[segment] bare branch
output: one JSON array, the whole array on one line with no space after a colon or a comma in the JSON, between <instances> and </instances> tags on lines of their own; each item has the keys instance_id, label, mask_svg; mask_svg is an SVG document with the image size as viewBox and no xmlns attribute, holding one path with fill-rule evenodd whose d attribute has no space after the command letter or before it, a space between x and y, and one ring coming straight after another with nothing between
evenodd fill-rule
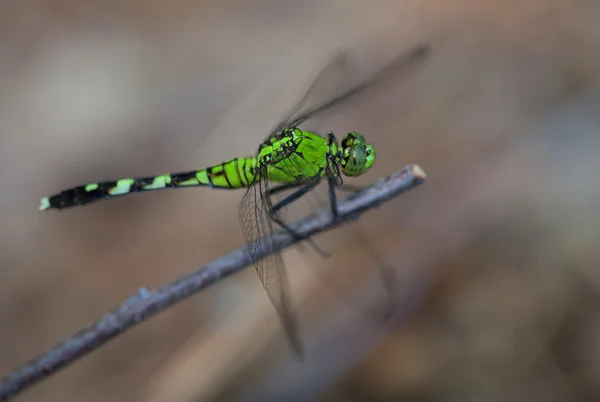
<instances>
[{"instance_id":1,"label":"bare branch","mask_svg":"<svg viewBox=\"0 0 600 402\"><path fill-rule=\"evenodd\" d=\"M100 319L10 374L0 381L0 401L5 401L20 393L37 382L51 375L120 334L174 304L181 301L221 279L235 273L252 264L247 247L243 247L207 264L202 268L181 277L157 290L143 289L123 303L120 307ZM348 221L357 219L360 214L422 183L427 175L418 165L409 165L390 176L339 203L339 216L335 220L329 210L323 210L309 217L300 220L291 226L295 232L305 238L334 228ZM282 231L272 234L276 252L302 240L293 236L287 231ZM267 250L263 249L260 254L265 258Z\"/></svg>"}]
</instances>

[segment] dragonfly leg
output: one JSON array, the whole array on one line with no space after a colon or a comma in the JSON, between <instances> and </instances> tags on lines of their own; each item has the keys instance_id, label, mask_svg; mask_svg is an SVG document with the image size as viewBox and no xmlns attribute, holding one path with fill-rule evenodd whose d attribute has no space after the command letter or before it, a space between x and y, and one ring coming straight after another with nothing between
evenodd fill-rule
<instances>
[{"instance_id":1,"label":"dragonfly leg","mask_svg":"<svg viewBox=\"0 0 600 402\"><path fill-rule=\"evenodd\" d=\"M279 193L283 191L295 188L301 187L305 183L299 183L301 184L295 183L290 183L286 184L283 184L276 187L270 188L266 193L270 196Z\"/></svg>"},{"instance_id":2,"label":"dragonfly leg","mask_svg":"<svg viewBox=\"0 0 600 402\"><path fill-rule=\"evenodd\" d=\"M338 217L339 215L337 197L335 190L337 189L350 192L357 193L363 190L363 187L341 184L336 181L337 177L328 177L330 205L333 216Z\"/></svg>"},{"instance_id":3,"label":"dragonfly leg","mask_svg":"<svg viewBox=\"0 0 600 402\"><path fill-rule=\"evenodd\" d=\"M335 191L336 185L335 177L328 177L329 195L330 201L330 205L333 216L337 218L339 216L337 198Z\"/></svg>"},{"instance_id":4,"label":"dragonfly leg","mask_svg":"<svg viewBox=\"0 0 600 402\"><path fill-rule=\"evenodd\" d=\"M276 212L292 203L307 193L312 190L318 185L320 181L320 177L317 176L317 179L313 180L285 198L273 206L272 206L270 210L270 214L275 214ZM279 192L288 189L293 188L298 186L284 184L286 185L279 186L269 190L268 193L271 194Z\"/></svg>"},{"instance_id":5,"label":"dragonfly leg","mask_svg":"<svg viewBox=\"0 0 600 402\"><path fill-rule=\"evenodd\" d=\"M351 192L355 194L365 189L359 186L348 185L342 184L337 181L338 177L328 177L329 192L330 204L332 213L335 218L339 217L339 213L337 200L336 189Z\"/></svg>"},{"instance_id":6,"label":"dragonfly leg","mask_svg":"<svg viewBox=\"0 0 600 402\"><path fill-rule=\"evenodd\" d=\"M271 207L269 211L269 218L272 220L289 233L297 238L301 238L306 241L324 258L328 258L330 254L321 249L310 237L305 239L288 226L277 214L278 211L292 203L315 188L320 182L320 176L318 176L312 181L305 185L276 204ZM269 195L275 193L299 186L296 184L285 184L268 190Z\"/></svg>"}]
</instances>

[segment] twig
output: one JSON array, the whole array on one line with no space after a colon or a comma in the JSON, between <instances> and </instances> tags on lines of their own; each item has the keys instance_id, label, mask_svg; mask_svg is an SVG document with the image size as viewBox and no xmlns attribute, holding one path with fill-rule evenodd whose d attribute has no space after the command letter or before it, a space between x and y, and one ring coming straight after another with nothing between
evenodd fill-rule
<instances>
[{"instance_id":1,"label":"twig","mask_svg":"<svg viewBox=\"0 0 600 402\"><path fill-rule=\"evenodd\" d=\"M239 271L252 263L247 247L243 247L219 258L192 273L187 274L157 290L143 289L123 303L120 307L102 318L5 377L0 383L0 401L6 401L41 380L53 374L87 353L99 347L111 339L174 304L181 301L221 279ZM423 182L426 176L424 171L417 165L409 165L390 176L339 203L339 216L335 220L329 210L323 210L292 225L293 231L305 238L336 227L350 220L356 219L362 213L410 189ZM273 252L279 251L299 241L286 230L272 234L275 246ZM261 253L262 257L266 257L267 251L264 247Z\"/></svg>"}]
</instances>

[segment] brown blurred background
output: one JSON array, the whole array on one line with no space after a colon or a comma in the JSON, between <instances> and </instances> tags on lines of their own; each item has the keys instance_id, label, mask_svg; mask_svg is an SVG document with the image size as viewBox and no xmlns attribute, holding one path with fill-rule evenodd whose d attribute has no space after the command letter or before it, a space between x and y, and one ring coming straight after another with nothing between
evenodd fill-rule
<instances>
[{"instance_id":1,"label":"brown blurred background","mask_svg":"<svg viewBox=\"0 0 600 402\"><path fill-rule=\"evenodd\" d=\"M251 153L333 53L346 50L353 64L349 85L415 44L426 42L434 46L431 60L420 72L318 121L318 130L361 131L377 146L377 161L371 172L355 182L367 184L409 163L420 163L430 176L425 185L363 216L359 222L317 238L334 256L324 261L310 250L285 252L306 351L304 363L294 359L254 270L250 268L147 321L14 399L29 401L599 401L600 349L599 247L600 221L600 86L600 6L594 1L347 1L113 1L25 0L0 4L0 375L6 374L96 319L144 286L155 288L244 244L236 213L243 192L196 190L168 191L124 198L62 212L37 212L39 197L67 187L92 181L194 169ZM373 313L387 297L378 282L378 265L363 245L366 239L379 258L395 268L398 315L393 324L381 325Z\"/></svg>"}]
</instances>

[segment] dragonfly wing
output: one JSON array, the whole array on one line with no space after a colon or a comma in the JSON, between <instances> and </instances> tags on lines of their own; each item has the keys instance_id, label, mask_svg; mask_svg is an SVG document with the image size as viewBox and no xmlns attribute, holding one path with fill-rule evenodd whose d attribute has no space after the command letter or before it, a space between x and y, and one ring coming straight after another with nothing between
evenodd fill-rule
<instances>
[{"instance_id":1,"label":"dragonfly wing","mask_svg":"<svg viewBox=\"0 0 600 402\"><path fill-rule=\"evenodd\" d=\"M296 354L302 357L302 351L297 328L296 318L293 312L290 300L289 286L283 260L280 252L273 252L274 246L269 235L273 232L273 224L269 217L270 204L268 195L267 166L259 169L254 182L247 190L241 202L239 216L243 232L249 251L257 272L266 291L280 318L287 336ZM260 257L266 254L265 259Z\"/></svg>"},{"instance_id":2,"label":"dragonfly wing","mask_svg":"<svg viewBox=\"0 0 600 402\"><path fill-rule=\"evenodd\" d=\"M340 54L333 58L321 71L298 102L294 105L290 111L273 130L270 134L268 138L275 136L282 130L289 127L296 127L312 118L346 102L350 99L365 92L386 79L401 74L407 74L418 69L428 58L430 51L430 45L419 45L406 52L404 52L398 56L374 73L354 86L323 102L319 103L315 106L306 108L302 108L321 86L322 82L331 80L331 77L335 70L339 70L346 61L345 55Z\"/></svg>"},{"instance_id":3,"label":"dragonfly wing","mask_svg":"<svg viewBox=\"0 0 600 402\"><path fill-rule=\"evenodd\" d=\"M306 107L304 110L303 108L310 98L314 95L317 90L323 86L325 82L331 80L332 76L337 75L339 69L341 69L346 62L347 57L344 53L339 53L332 58L320 71L316 78L312 82L302 96L296 103L272 130L268 138L271 138L278 135L284 128L293 127L289 124L297 118L297 116L305 115Z\"/></svg>"},{"instance_id":4,"label":"dragonfly wing","mask_svg":"<svg viewBox=\"0 0 600 402\"><path fill-rule=\"evenodd\" d=\"M376 269L375 273L378 282L382 287L384 294L377 292L378 297L381 296L381 304L378 298L377 305L366 304L357 298L344 287L343 283L338 281L332 272L328 272L318 268L323 264L308 264L317 278L330 289L339 294L344 300L363 313L366 320L371 321L376 325L380 325L392 318L399 305L400 285L395 267L387 263L377 250L376 246L373 241L360 226L360 222L352 222L350 228L351 236L356 245L351 246L353 250L360 250L365 252L368 256L366 261ZM331 206L329 190L328 186L321 186L303 197L308 208L302 215L309 214ZM335 188L336 194L339 199L341 191L352 193L357 193L363 188L337 184Z\"/></svg>"}]
</instances>

